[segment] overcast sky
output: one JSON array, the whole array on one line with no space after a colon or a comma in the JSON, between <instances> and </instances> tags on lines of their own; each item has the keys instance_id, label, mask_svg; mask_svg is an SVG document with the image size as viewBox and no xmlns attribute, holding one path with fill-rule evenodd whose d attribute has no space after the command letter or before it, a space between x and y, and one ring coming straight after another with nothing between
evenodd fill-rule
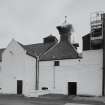
<instances>
[{"instance_id":1,"label":"overcast sky","mask_svg":"<svg viewBox=\"0 0 105 105\"><path fill-rule=\"evenodd\" d=\"M2 47L6 47L12 38L24 44L38 43L42 42L42 38L52 34L58 37L59 39L59 36L56 26L62 24L64 21L64 17L66 16L68 17L67 21L72 24L73 24L74 29L74 33L73 34L76 41L80 41L80 36L87 34L90 30L90 13L97 11L105 11L105 0L0 0L0 48Z\"/></svg>"}]
</instances>

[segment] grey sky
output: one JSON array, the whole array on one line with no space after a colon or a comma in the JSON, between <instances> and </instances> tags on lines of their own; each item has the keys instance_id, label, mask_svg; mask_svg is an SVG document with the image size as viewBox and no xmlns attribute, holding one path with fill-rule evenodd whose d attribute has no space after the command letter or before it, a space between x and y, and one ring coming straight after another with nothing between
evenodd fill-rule
<instances>
[{"instance_id":1,"label":"grey sky","mask_svg":"<svg viewBox=\"0 0 105 105\"><path fill-rule=\"evenodd\" d=\"M62 23L64 20L64 16L68 16L68 22L73 24L75 32L73 34L75 38L76 41L80 41L80 36L84 35L89 32L90 28L90 24L89 26L90 20L90 13L97 11L105 11L105 0L0 0L0 48L2 47L6 47L10 40L13 38L20 42L24 44L37 43L38 43L42 42L42 38L47 36L50 34L52 34L58 37L59 39L59 36L56 26L62 24Z\"/></svg>"}]
</instances>

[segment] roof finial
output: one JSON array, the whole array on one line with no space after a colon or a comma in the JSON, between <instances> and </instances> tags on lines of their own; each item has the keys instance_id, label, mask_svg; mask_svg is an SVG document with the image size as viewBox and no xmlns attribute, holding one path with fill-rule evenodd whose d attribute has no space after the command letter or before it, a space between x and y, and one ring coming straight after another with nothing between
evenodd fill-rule
<instances>
[{"instance_id":1,"label":"roof finial","mask_svg":"<svg viewBox=\"0 0 105 105\"><path fill-rule=\"evenodd\" d=\"M67 16L65 16L65 20L64 22L66 25L67 21Z\"/></svg>"}]
</instances>

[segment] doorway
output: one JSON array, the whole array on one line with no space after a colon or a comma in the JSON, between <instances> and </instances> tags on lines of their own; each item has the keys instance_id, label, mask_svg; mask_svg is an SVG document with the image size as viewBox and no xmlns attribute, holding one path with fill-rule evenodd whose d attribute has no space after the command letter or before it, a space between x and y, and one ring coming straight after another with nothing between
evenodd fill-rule
<instances>
[{"instance_id":1,"label":"doorway","mask_svg":"<svg viewBox=\"0 0 105 105\"><path fill-rule=\"evenodd\" d=\"M23 82L22 80L17 80L17 94L21 95L22 94Z\"/></svg>"},{"instance_id":2,"label":"doorway","mask_svg":"<svg viewBox=\"0 0 105 105\"><path fill-rule=\"evenodd\" d=\"M77 82L68 82L68 95L76 95L77 93Z\"/></svg>"}]
</instances>

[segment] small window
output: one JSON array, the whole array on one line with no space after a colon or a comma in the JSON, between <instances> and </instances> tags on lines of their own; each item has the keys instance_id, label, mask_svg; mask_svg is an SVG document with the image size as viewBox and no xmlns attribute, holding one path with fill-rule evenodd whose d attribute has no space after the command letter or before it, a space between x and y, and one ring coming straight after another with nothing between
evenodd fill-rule
<instances>
[{"instance_id":1,"label":"small window","mask_svg":"<svg viewBox=\"0 0 105 105\"><path fill-rule=\"evenodd\" d=\"M59 61L54 61L54 66L59 66Z\"/></svg>"},{"instance_id":2,"label":"small window","mask_svg":"<svg viewBox=\"0 0 105 105\"><path fill-rule=\"evenodd\" d=\"M48 87L42 87L42 90L48 90Z\"/></svg>"},{"instance_id":3,"label":"small window","mask_svg":"<svg viewBox=\"0 0 105 105\"><path fill-rule=\"evenodd\" d=\"M10 54L13 55L14 55L13 51L9 51Z\"/></svg>"}]
</instances>

